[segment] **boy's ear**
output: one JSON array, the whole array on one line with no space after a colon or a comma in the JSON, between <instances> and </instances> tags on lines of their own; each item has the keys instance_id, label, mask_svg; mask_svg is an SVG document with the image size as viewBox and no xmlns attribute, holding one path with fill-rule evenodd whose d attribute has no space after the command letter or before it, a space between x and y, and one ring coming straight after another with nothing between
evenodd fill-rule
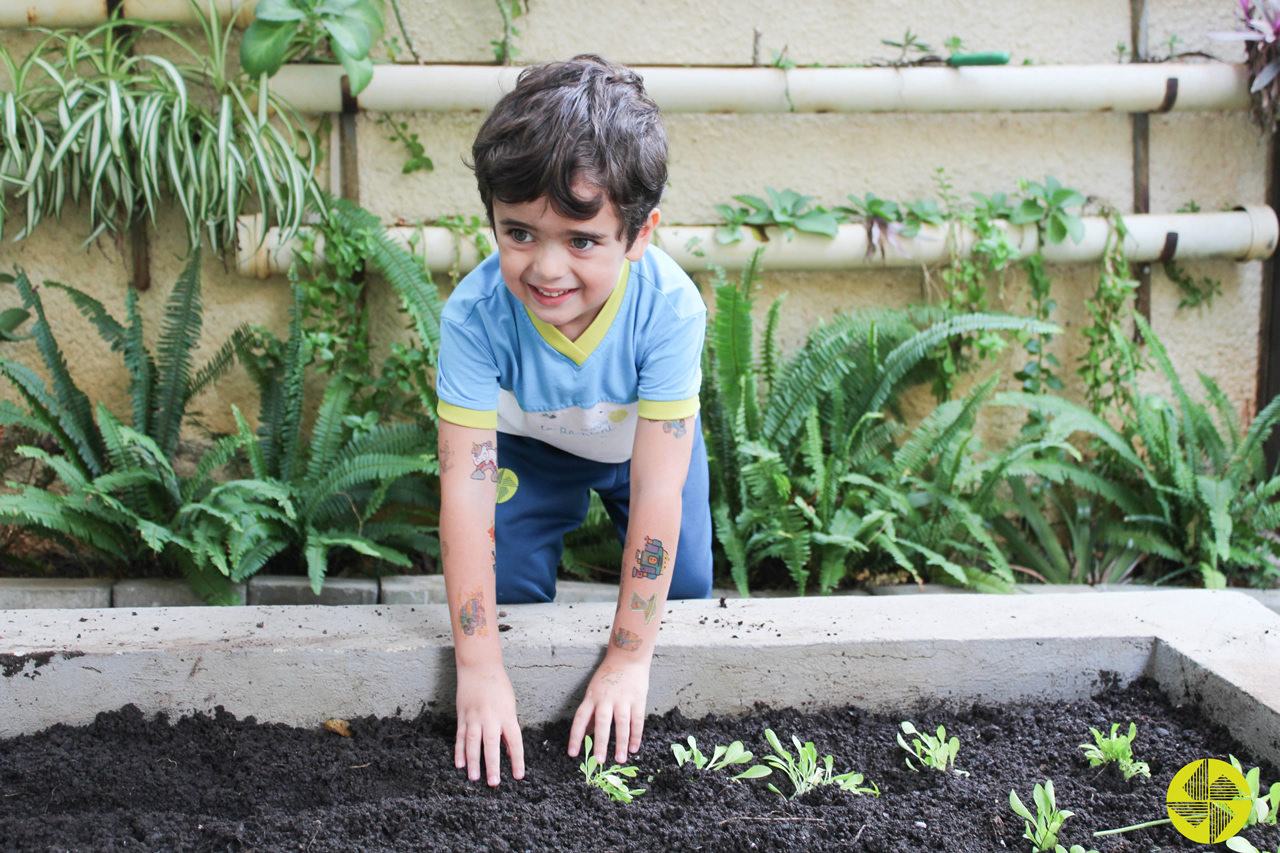
<instances>
[{"instance_id":1,"label":"boy's ear","mask_svg":"<svg viewBox=\"0 0 1280 853\"><path fill-rule=\"evenodd\" d=\"M650 243L654 232L660 220L660 211L655 207L650 213L637 235L631 246L626 250L625 257L631 261L638 261L642 258Z\"/></svg>"}]
</instances>

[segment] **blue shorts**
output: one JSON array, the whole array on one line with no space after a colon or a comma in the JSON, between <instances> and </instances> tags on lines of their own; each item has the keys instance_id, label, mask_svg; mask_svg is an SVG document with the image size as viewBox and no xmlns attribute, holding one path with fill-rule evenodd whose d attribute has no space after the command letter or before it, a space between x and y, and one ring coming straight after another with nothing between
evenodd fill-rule
<instances>
[{"instance_id":1,"label":"blue shorts","mask_svg":"<svg viewBox=\"0 0 1280 853\"><path fill-rule=\"evenodd\" d=\"M596 490L624 543L629 515L630 462L603 463L581 458L537 440L498 432L497 438L498 465L515 473L519 485L511 498L496 505L495 533L497 602L502 603L541 602L554 600L557 570L563 550L563 536L580 526L589 508L590 490ZM694 444L682 498L683 512L669 599L709 598L712 582L712 529L709 504L709 479L706 451L699 418L694 423Z\"/></svg>"}]
</instances>

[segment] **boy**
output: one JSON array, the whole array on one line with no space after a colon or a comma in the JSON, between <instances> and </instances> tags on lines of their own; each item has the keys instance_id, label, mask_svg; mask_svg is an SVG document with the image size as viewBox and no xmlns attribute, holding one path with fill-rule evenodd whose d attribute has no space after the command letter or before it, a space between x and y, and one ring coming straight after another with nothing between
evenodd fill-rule
<instances>
[{"instance_id":1,"label":"boy","mask_svg":"<svg viewBox=\"0 0 1280 853\"><path fill-rule=\"evenodd\" d=\"M711 532L706 455L697 415L706 309L694 284L666 254L650 245L666 180L667 145L658 111L635 72L596 57L583 55L571 61L527 69L486 120L473 146L473 166L498 249L460 283L443 310L438 377L442 498L440 536L458 674L455 764L478 781L482 758L489 786L499 783L500 742L506 744L514 778L524 777L523 751L513 691L503 666L494 604L552 600L564 536L585 517L591 488L599 493L624 542L619 601L605 658L593 676L571 726L568 754L577 757L584 734L594 734L594 753L603 762L612 727L617 763L640 749L650 664L666 599L708 597L711 583Z\"/></svg>"}]
</instances>

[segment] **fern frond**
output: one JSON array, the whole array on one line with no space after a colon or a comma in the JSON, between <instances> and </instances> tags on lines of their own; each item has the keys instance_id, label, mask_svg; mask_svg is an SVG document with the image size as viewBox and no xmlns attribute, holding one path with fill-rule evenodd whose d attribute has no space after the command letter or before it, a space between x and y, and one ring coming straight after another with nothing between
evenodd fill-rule
<instances>
[{"instance_id":1,"label":"fern frond","mask_svg":"<svg viewBox=\"0 0 1280 853\"><path fill-rule=\"evenodd\" d=\"M104 450L92 416L92 407L88 398L72 379L63 354L55 339L46 317L42 300L38 293L31 285L24 272L18 270L14 283L24 301L24 307L36 315L37 321L31 325L31 334L39 350L49 376L49 387L53 397L57 402L56 415L64 433L72 439L88 470L96 474L105 470Z\"/></svg>"},{"instance_id":2,"label":"fern frond","mask_svg":"<svg viewBox=\"0 0 1280 853\"><path fill-rule=\"evenodd\" d=\"M782 294L772 302L766 314L765 324L761 340L758 372L761 380L771 395L782 361L781 345L779 339L779 330L781 310L786 294Z\"/></svg>"},{"instance_id":3,"label":"fern frond","mask_svg":"<svg viewBox=\"0 0 1280 853\"><path fill-rule=\"evenodd\" d=\"M202 366L193 375L183 403L185 405L208 386L224 375L232 366L237 353L242 351L252 338L252 332L248 323L242 323L237 326L215 354Z\"/></svg>"},{"instance_id":4,"label":"fern frond","mask_svg":"<svg viewBox=\"0 0 1280 853\"><path fill-rule=\"evenodd\" d=\"M154 419L152 428L148 430L167 456L172 456L176 450L191 385L192 354L199 341L202 324L202 311L200 291L200 274L201 252L197 246L176 282L167 302L156 356L157 372L153 402Z\"/></svg>"},{"instance_id":5,"label":"fern frond","mask_svg":"<svg viewBox=\"0 0 1280 853\"><path fill-rule=\"evenodd\" d=\"M355 390L353 383L343 375L335 375L326 386L310 442L310 457L305 476L307 480L317 480L334 465L338 451L346 440L348 429L342 421Z\"/></svg>"},{"instance_id":6,"label":"fern frond","mask_svg":"<svg viewBox=\"0 0 1280 853\"><path fill-rule=\"evenodd\" d=\"M40 378L29 367L0 357L0 373L12 382L28 406L29 418L24 418L25 422L54 437L67 459L72 460L85 478L91 477L102 472L106 463L105 452L96 455L74 417L68 417Z\"/></svg>"}]
</instances>

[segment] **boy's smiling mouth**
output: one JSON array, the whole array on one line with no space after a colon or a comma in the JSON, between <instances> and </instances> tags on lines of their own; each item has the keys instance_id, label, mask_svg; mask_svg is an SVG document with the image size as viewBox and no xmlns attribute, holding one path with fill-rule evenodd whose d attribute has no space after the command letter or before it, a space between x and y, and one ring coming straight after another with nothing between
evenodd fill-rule
<instances>
[{"instance_id":1,"label":"boy's smiling mouth","mask_svg":"<svg viewBox=\"0 0 1280 853\"><path fill-rule=\"evenodd\" d=\"M574 288L562 289L545 289L531 284L527 286L535 295L539 302L546 304L553 303L557 303L561 301L570 294L574 292Z\"/></svg>"}]
</instances>

